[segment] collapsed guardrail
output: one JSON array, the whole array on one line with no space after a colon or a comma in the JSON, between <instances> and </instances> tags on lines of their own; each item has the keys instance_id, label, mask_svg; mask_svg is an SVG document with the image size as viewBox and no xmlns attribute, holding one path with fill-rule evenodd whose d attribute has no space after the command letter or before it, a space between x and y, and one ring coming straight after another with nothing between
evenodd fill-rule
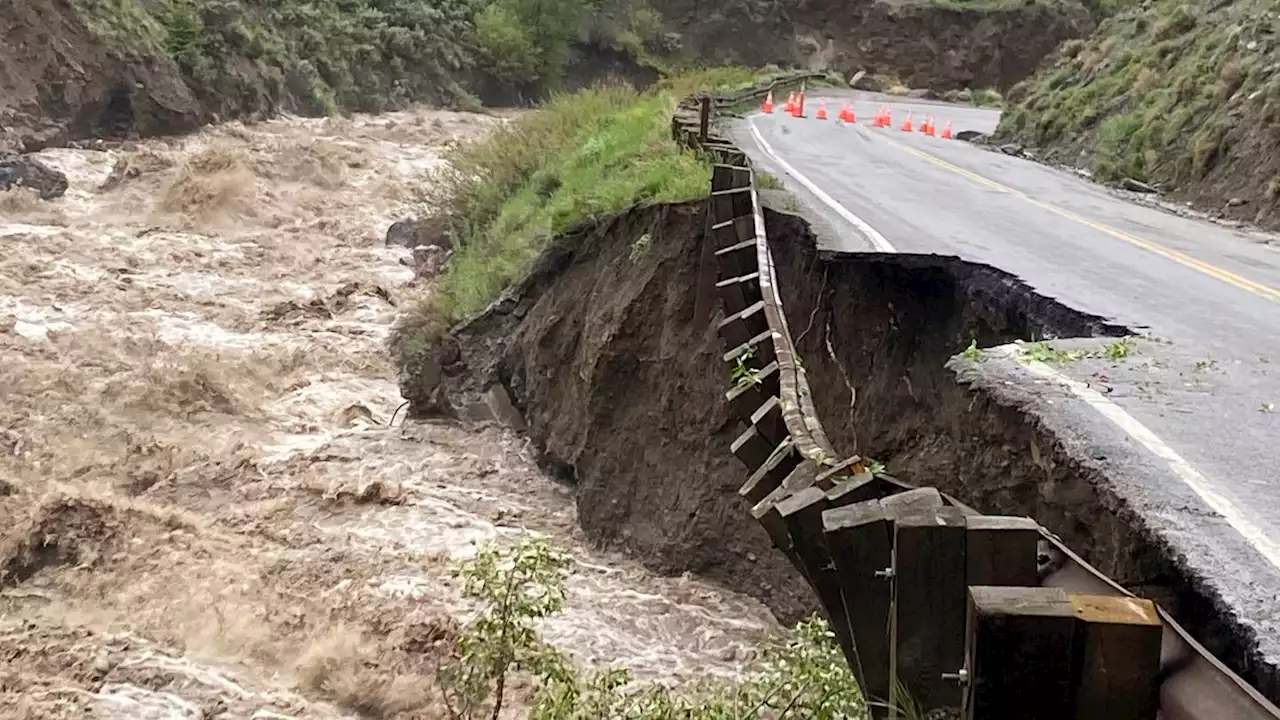
<instances>
[{"instance_id":1,"label":"collapsed guardrail","mask_svg":"<svg viewBox=\"0 0 1280 720\"><path fill-rule=\"evenodd\" d=\"M716 289L725 310L717 329L727 348L723 358L734 379L726 399L747 427L730 448L750 472L739 493L752 505L751 513L813 588L866 696L881 701L874 714L894 717L910 697L924 710L958 708L965 718L1063 718L1123 720L1162 717L1167 720L1280 719L1280 710L1205 650L1162 609L1126 591L1064 546L1057 537L1030 518L985 516L932 487L917 487L869 470L857 456L839 461L813 409L811 392L786 323L752 167L745 153L713 129L714 115L815 76L801 73L730 95L703 94L682 100L672 119L675 140L713 158L708 224L718 270Z\"/></svg>"}]
</instances>

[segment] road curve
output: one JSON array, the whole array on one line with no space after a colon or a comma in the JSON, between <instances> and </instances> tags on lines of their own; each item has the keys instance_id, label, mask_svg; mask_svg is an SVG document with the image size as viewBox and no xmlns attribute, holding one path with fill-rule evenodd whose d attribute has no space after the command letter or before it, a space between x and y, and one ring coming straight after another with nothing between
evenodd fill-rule
<instances>
[{"instance_id":1,"label":"road curve","mask_svg":"<svg viewBox=\"0 0 1280 720\"><path fill-rule=\"evenodd\" d=\"M1137 353L1118 363L1086 361L1031 368L1038 376L1061 386L1063 400L1084 408L1102 433L1122 432L1134 455L1119 490L1259 635L1259 649L1269 663L1280 664L1280 478L1274 462L1280 455L1280 241L1130 203L1073 174L972 145L898 129L909 110L917 124L927 114L960 130L992 131L999 117L998 111L889 98L845 91L827 91L809 96L806 119L757 113L737 123L730 132L755 163L774 174L837 232L832 250L937 253L989 264L1015 274L1040 293L1159 338L1136 343ZM842 102L851 101L859 121L853 126L813 118L820 99L833 119ZM869 122L878 107L892 106L894 127L876 130Z\"/></svg>"}]
</instances>

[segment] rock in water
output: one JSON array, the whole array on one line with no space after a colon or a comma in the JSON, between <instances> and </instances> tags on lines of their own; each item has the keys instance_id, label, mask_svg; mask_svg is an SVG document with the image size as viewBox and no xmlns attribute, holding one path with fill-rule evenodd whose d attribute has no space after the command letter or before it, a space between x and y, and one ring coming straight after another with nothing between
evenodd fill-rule
<instances>
[{"instance_id":1,"label":"rock in water","mask_svg":"<svg viewBox=\"0 0 1280 720\"><path fill-rule=\"evenodd\" d=\"M15 185L35 189L44 201L59 197L65 193L68 187L68 181L63 173L30 156L18 156L0 160L0 190L7 190Z\"/></svg>"},{"instance_id":2,"label":"rock in water","mask_svg":"<svg viewBox=\"0 0 1280 720\"><path fill-rule=\"evenodd\" d=\"M447 220L441 217L429 217L420 219L408 218L393 223L389 228L386 235L386 247L398 246L411 248L433 245L447 251L453 249L453 243Z\"/></svg>"}]
</instances>

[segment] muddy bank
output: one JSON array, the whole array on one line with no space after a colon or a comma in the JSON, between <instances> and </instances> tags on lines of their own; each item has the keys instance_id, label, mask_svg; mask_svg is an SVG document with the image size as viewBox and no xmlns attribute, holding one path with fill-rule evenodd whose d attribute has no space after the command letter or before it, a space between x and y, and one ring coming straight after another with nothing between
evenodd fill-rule
<instances>
[{"instance_id":1,"label":"muddy bank","mask_svg":"<svg viewBox=\"0 0 1280 720\"><path fill-rule=\"evenodd\" d=\"M461 331L445 377L455 395L483 390L490 382L501 381L524 414L532 439L563 478L575 486L581 526L597 542L626 550L659 572L693 572L764 600L784 623L817 609L808 587L751 518L748 505L736 495L746 473L728 448L742 427L723 400L729 374L714 327L723 314L714 295L715 267L703 244L705 205L693 203L637 209L576 228L544 257L528 279L496 307Z\"/></svg>"},{"instance_id":2,"label":"muddy bank","mask_svg":"<svg viewBox=\"0 0 1280 720\"><path fill-rule=\"evenodd\" d=\"M1011 370L962 357L971 342L983 349L1023 339L1108 337L1130 334L1127 330L1037 294L1014 277L995 268L950 257L901 254L832 255L820 252L806 221L795 216L767 212L768 235L789 324L814 392L814 404L831 442L841 454L861 453L885 462L889 473L912 483L934 485L986 513L1032 516L1105 574L1133 592L1158 601L1208 649L1256 687L1273 686L1251 630L1242 625L1229 606L1190 569L1118 491L1127 470L1113 463L1130 450L1106 442L1090 429L1073 428L1022 378Z\"/></svg>"}]
</instances>

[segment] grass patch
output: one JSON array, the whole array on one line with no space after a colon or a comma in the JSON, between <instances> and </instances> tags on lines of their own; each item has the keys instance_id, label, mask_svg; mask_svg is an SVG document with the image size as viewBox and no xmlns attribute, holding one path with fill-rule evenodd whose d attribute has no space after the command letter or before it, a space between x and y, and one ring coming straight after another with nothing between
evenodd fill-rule
<instances>
[{"instance_id":1,"label":"grass patch","mask_svg":"<svg viewBox=\"0 0 1280 720\"><path fill-rule=\"evenodd\" d=\"M705 158L678 146L670 137L670 119L678 100L699 87L731 91L751 85L756 77L748 71L732 68L668 78L650 91L637 92L627 87L601 87L553 97L546 106L504 126L481 141L459 147L450 155L447 168L432 178L432 204L453 219L457 248L449 269L439 277L430 299L402 322L400 338L412 337L415 348L433 339L447 327L483 309L507 287L519 279L554 236L588 217L620 211L639 203L683 202L708 194L709 165Z\"/></svg>"}]
</instances>

